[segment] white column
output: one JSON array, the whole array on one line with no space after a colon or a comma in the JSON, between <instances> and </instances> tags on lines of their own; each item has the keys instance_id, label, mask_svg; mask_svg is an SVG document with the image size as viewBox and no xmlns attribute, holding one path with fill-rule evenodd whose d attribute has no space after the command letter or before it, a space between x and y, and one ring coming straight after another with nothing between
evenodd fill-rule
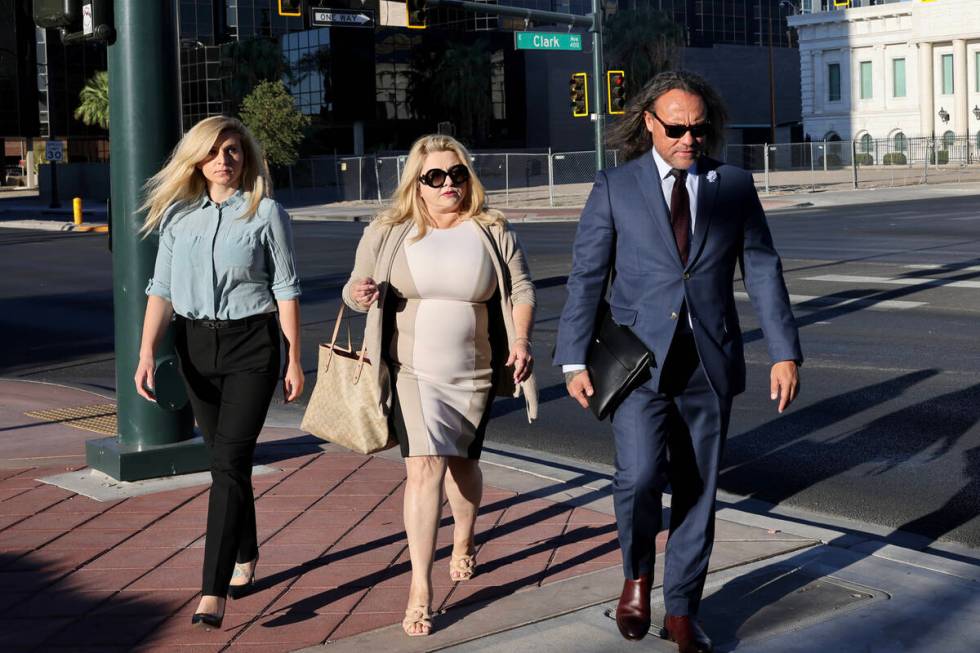
<instances>
[{"instance_id":1,"label":"white column","mask_svg":"<svg viewBox=\"0 0 980 653\"><path fill-rule=\"evenodd\" d=\"M918 84L919 90L920 132L919 136L926 137L933 137L935 125L934 86L934 68L932 43L926 42L917 43L918 51L919 75Z\"/></svg>"},{"instance_id":2,"label":"white column","mask_svg":"<svg viewBox=\"0 0 980 653\"><path fill-rule=\"evenodd\" d=\"M969 86L966 39L954 39L953 44L954 74L954 100L952 109L953 127L954 133L958 136L968 135L968 121L970 108L968 104Z\"/></svg>"},{"instance_id":3,"label":"white column","mask_svg":"<svg viewBox=\"0 0 980 653\"><path fill-rule=\"evenodd\" d=\"M814 50L812 54L813 98L813 114L821 114L825 112L825 106L827 90L826 85L826 72L821 50Z\"/></svg>"}]
</instances>

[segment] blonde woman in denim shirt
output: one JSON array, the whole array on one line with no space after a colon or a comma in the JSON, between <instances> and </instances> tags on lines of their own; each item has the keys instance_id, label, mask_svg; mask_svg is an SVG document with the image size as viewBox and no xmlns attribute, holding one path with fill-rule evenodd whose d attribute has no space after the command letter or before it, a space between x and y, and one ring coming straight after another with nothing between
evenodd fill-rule
<instances>
[{"instance_id":1,"label":"blonde woman in denim shirt","mask_svg":"<svg viewBox=\"0 0 980 653\"><path fill-rule=\"evenodd\" d=\"M167 163L147 184L145 234L159 232L159 245L154 273L146 291L148 297L135 382L138 394L153 402L154 352L172 322L175 328L175 346L194 416L206 442L213 484L210 491L201 599L191 624L215 629L221 626L226 596L244 596L254 580L258 551L251 472L254 447L280 376L280 332L286 341L287 361L282 375L284 400L290 402L302 393L304 378L300 364L298 280L293 259L290 220L283 208L270 198L271 187L260 147L241 121L218 115L198 122L179 142Z\"/></svg>"}]
</instances>

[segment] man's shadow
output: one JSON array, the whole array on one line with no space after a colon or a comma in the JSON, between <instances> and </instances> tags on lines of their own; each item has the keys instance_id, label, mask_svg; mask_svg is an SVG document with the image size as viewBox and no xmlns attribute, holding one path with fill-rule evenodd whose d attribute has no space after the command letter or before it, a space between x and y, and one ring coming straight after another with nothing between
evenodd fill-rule
<instances>
[{"instance_id":1,"label":"man's shadow","mask_svg":"<svg viewBox=\"0 0 980 653\"><path fill-rule=\"evenodd\" d=\"M757 491L754 497L776 504L820 482L869 463L875 464L862 475L880 475L918 457L935 460L953 451L960 440L980 419L980 383L900 409L872 421L862 428L842 437L823 442L798 439L801 431L790 428L772 429L792 436L772 443L774 451L737 465L741 474L736 489L748 478L758 479L800 457L820 456L827 463L819 469L792 467L792 473L781 475L781 482ZM701 615L716 624L713 634L724 649L736 649L740 640L740 631L761 609L805 588L816 579L831 576L880 550L892 541L908 542L907 533L919 534L919 547L924 548L977 517L980 493L980 445L969 449L962 456L967 477L966 484L941 506L897 526L891 536L863 543L856 560L851 556L818 556L810 549L773 564L770 574L758 574L759 583L754 584L741 577L732 580L703 601ZM878 385L878 390L906 391L920 381L933 375L936 371L921 371ZM945 627L942 620L930 619L928 624L922 624L914 636L926 642L929 632ZM809 407L815 410L841 400L848 402L853 393L846 393ZM846 534L828 544L846 547L854 533ZM782 422L808 418L801 412L774 420ZM901 438L893 437L897 430L915 433ZM812 431L814 425L806 423L802 431ZM755 431L762 433L768 429L764 425ZM830 415L840 416L840 411L831 410ZM942 554L953 559L960 557L950 554ZM741 501L730 506L739 509Z\"/></svg>"}]
</instances>

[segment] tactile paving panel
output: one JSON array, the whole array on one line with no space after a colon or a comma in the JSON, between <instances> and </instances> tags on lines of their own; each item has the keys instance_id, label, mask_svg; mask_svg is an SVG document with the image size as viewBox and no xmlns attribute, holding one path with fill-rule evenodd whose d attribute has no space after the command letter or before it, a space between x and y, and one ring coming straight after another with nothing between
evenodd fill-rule
<instances>
[{"instance_id":1,"label":"tactile paving panel","mask_svg":"<svg viewBox=\"0 0 980 653\"><path fill-rule=\"evenodd\" d=\"M53 423L60 423L71 427L106 435L115 435L117 431L116 405L113 403L35 411L26 412L25 415Z\"/></svg>"}]
</instances>

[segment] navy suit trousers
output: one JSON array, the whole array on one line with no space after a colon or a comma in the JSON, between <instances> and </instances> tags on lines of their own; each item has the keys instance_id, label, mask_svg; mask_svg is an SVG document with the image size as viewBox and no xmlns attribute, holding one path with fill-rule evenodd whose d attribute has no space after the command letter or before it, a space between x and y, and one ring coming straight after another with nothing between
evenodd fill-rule
<instances>
[{"instance_id":1,"label":"navy suit trousers","mask_svg":"<svg viewBox=\"0 0 980 653\"><path fill-rule=\"evenodd\" d=\"M613 483L614 503L625 576L632 579L654 572L655 539L662 526L662 492L670 485L671 506L663 585L667 613L674 615L697 615L713 543L716 487L719 466L729 422L732 401L718 397L712 388L699 358L692 334L678 332L671 344L659 381L650 380L633 391L612 415L616 454L616 470Z\"/></svg>"}]
</instances>

